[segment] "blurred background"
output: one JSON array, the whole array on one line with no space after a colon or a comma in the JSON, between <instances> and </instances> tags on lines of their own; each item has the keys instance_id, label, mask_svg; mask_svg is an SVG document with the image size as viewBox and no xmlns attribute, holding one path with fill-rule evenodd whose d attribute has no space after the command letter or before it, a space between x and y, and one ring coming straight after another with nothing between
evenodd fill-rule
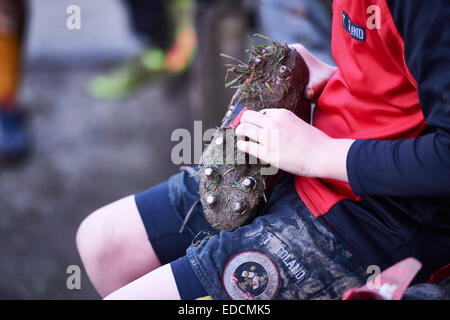
<instances>
[{"instance_id":1,"label":"blurred background","mask_svg":"<svg viewBox=\"0 0 450 320\"><path fill-rule=\"evenodd\" d=\"M170 141L171 133L179 127L193 131L193 120L203 120L203 130L216 126L222 118L233 92L224 88L225 62L219 52L245 60L245 49L249 46L248 35L261 33L283 42L300 42L324 60L330 63L331 0L169 0L159 1L137 0L39 0L32 1L0 0L0 299L99 299L85 274L75 246L75 236L78 225L90 212L119 198L138 192L166 179L179 168L170 161L171 150L177 142ZM68 276L66 270L69 265L81 266L81 289L68 290L66 283Z\"/></svg>"}]
</instances>

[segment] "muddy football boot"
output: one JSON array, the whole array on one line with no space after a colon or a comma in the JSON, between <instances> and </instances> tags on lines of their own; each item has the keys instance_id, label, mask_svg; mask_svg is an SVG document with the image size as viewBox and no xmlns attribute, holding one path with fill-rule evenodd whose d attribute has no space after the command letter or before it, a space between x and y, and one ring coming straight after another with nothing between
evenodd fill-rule
<instances>
[{"instance_id":1,"label":"muddy football boot","mask_svg":"<svg viewBox=\"0 0 450 320\"><path fill-rule=\"evenodd\" d=\"M226 84L226 87L237 88L222 123L202 155L199 172L200 183L199 192L205 216L209 223L218 230L232 230L253 220L260 206L266 202L277 179L276 168L269 169L267 165L238 151L236 146L237 138L234 130L238 125L244 110L260 111L267 108L285 108L291 111L306 122L310 120L310 103L304 97L304 91L309 79L309 70L301 56L297 51L270 39L265 39L271 43L267 45L255 45L250 51L250 58L247 63L240 61L235 65L230 65L229 72L234 74L235 78Z\"/></svg>"}]
</instances>

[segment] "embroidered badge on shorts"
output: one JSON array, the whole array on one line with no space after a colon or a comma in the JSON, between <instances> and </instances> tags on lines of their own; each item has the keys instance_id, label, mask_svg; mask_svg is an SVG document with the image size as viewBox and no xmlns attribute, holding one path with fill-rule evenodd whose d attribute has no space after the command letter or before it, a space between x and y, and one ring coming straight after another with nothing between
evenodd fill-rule
<instances>
[{"instance_id":1,"label":"embroidered badge on shorts","mask_svg":"<svg viewBox=\"0 0 450 320\"><path fill-rule=\"evenodd\" d=\"M246 251L238 254L229 260L225 268L222 279L225 290L231 299L236 300L266 300L273 299L278 291L279 281L279 273L277 268L270 258L261 252L255 251Z\"/></svg>"}]
</instances>

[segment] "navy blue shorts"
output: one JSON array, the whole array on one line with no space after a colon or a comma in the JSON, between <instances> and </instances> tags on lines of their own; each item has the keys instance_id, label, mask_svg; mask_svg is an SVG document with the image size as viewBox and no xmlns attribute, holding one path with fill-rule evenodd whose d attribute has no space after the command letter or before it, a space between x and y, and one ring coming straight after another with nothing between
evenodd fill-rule
<instances>
[{"instance_id":1,"label":"navy blue shorts","mask_svg":"<svg viewBox=\"0 0 450 320\"><path fill-rule=\"evenodd\" d=\"M339 299L349 288L362 286L367 277L364 264L347 249L340 239L336 238L319 220L314 218L297 194L292 174L284 174L277 184L269 200L257 217L252 223L230 232L226 231L217 232L209 225L204 217L198 193L198 180L187 171L184 170L163 183L135 196L136 202L151 243L162 265L170 262L181 298L192 299L208 295L215 299Z\"/></svg>"}]
</instances>

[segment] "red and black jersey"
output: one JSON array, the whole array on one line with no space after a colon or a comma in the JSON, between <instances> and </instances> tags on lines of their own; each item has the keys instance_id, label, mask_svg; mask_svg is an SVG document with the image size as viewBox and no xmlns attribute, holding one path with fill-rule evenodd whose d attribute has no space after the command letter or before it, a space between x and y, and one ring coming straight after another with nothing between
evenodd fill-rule
<instances>
[{"instance_id":1,"label":"red and black jersey","mask_svg":"<svg viewBox=\"0 0 450 320\"><path fill-rule=\"evenodd\" d=\"M348 245L366 263L385 267L411 255L424 262L421 281L441 266L450 263L450 2L446 0L423 1L419 0L335 0L333 4L332 54L338 68L320 96L315 110L313 124L333 138L348 138L357 139L350 149L347 159L348 183L327 179L296 177L295 185L299 195L314 215L345 240Z\"/></svg>"}]
</instances>

